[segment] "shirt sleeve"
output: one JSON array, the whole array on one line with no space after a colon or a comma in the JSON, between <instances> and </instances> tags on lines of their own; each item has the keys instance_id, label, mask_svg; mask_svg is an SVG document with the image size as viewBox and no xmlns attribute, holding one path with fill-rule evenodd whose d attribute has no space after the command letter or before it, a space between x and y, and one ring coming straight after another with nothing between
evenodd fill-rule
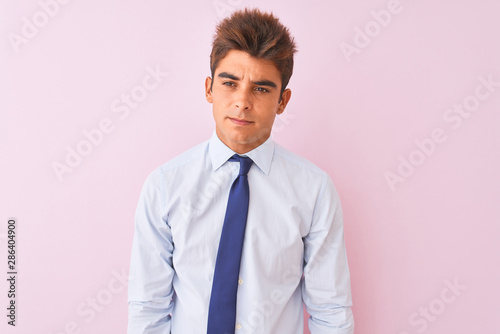
<instances>
[{"instance_id":1,"label":"shirt sleeve","mask_svg":"<svg viewBox=\"0 0 500 334\"><path fill-rule=\"evenodd\" d=\"M171 325L171 314L173 306L172 298L173 294L172 282L174 275L172 260L173 244L171 230L164 213L165 196L159 172L155 171L148 177L143 187L137 207L135 217L135 228L133 240L128 291L129 318L128 325L128 334L169 334Z\"/></svg>"},{"instance_id":2,"label":"shirt sleeve","mask_svg":"<svg viewBox=\"0 0 500 334\"><path fill-rule=\"evenodd\" d=\"M314 210L310 231L304 239L304 276L302 282L302 294L306 310L310 314L308 324L311 334L354 334L354 321L351 309L352 303L350 280L350 275L348 265L344 238L342 209L339 196L330 177L326 174L325 179Z\"/></svg>"}]
</instances>

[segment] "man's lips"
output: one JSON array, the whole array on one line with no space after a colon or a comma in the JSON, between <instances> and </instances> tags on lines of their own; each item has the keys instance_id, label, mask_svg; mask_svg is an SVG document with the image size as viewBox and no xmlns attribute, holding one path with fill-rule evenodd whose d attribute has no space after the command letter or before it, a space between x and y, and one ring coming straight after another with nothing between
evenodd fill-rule
<instances>
[{"instance_id":1,"label":"man's lips","mask_svg":"<svg viewBox=\"0 0 500 334\"><path fill-rule=\"evenodd\" d=\"M253 122L241 119L235 118L233 118L229 117L229 118L234 124L244 126L244 125L248 125L252 123L253 123Z\"/></svg>"}]
</instances>

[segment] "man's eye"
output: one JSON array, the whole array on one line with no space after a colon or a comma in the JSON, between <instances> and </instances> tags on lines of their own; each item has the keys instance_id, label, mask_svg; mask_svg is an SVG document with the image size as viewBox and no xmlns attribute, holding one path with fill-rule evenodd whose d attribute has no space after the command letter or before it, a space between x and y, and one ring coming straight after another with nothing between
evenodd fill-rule
<instances>
[{"instance_id":1,"label":"man's eye","mask_svg":"<svg viewBox=\"0 0 500 334\"><path fill-rule=\"evenodd\" d=\"M230 86L234 86L234 83L230 82L223 82L223 85Z\"/></svg>"},{"instance_id":2,"label":"man's eye","mask_svg":"<svg viewBox=\"0 0 500 334\"><path fill-rule=\"evenodd\" d=\"M266 89L262 87L257 87L256 90L260 91L258 92L269 93L269 90Z\"/></svg>"}]
</instances>

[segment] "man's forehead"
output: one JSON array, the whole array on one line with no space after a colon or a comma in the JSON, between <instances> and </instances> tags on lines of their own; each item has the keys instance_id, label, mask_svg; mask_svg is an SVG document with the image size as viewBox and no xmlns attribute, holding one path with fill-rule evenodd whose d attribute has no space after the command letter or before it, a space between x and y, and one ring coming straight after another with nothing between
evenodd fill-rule
<instances>
[{"instance_id":1,"label":"man's forehead","mask_svg":"<svg viewBox=\"0 0 500 334\"><path fill-rule=\"evenodd\" d=\"M273 62L267 59L259 58L254 57L245 52L236 50L231 50L219 63L215 71L214 75L217 76L222 73L226 73L241 78L248 74L255 78L251 79L269 79L275 76L279 77L281 75Z\"/></svg>"}]
</instances>

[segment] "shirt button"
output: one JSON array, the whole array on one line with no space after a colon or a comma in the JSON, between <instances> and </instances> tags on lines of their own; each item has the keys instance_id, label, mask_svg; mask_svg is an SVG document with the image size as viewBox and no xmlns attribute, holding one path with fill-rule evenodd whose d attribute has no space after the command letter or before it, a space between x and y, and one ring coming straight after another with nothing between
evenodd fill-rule
<instances>
[{"instance_id":1,"label":"shirt button","mask_svg":"<svg viewBox=\"0 0 500 334\"><path fill-rule=\"evenodd\" d=\"M243 280L240 278L238 281L239 286L240 285L243 284Z\"/></svg>"},{"instance_id":2,"label":"shirt button","mask_svg":"<svg viewBox=\"0 0 500 334\"><path fill-rule=\"evenodd\" d=\"M236 323L236 329L238 330L242 328L242 325L238 323L237 325Z\"/></svg>"}]
</instances>

